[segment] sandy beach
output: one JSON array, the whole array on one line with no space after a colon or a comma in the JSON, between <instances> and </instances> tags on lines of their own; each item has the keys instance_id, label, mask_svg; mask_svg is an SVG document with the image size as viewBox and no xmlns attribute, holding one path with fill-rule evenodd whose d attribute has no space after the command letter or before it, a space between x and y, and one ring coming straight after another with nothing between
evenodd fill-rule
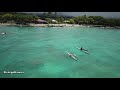
<instances>
[{"instance_id":1,"label":"sandy beach","mask_svg":"<svg viewBox=\"0 0 120 90\"><path fill-rule=\"evenodd\" d=\"M84 25L72 24L38 24L30 23L26 25L19 24L11 23L0 23L0 26L4 25L4 26L8 25L7 26L11 25L20 26L26 26L39 27L74 27L72 26L77 27L82 26Z\"/></svg>"},{"instance_id":2,"label":"sandy beach","mask_svg":"<svg viewBox=\"0 0 120 90\"><path fill-rule=\"evenodd\" d=\"M38 24L30 23L26 25L19 24L11 23L0 23L0 26L18 26L22 27L26 26L35 27L95 27L108 28L113 28L120 29L120 27L118 26L110 27L110 26L96 25L86 25L72 24Z\"/></svg>"},{"instance_id":3,"label":"sandy beach","mask_svg":"<svg viewBox=\"0 0 120 90\"><path fill-rule=\"evenodd\" d=\"M81 26L77 24L29 24L29 26L33 26L44 27L68 27L77 26Z\"/></svg>"},{"instance_id":4,"label":"sandy beach","mask_svg":"<svg viewBox=\"0 0 120 90\"><path fill-rule=\"evenodd\" d=\"M0 23L0 26L5 25L3 26L12 25L17 25L14 23Z\"/></svg>"}]
</instances>

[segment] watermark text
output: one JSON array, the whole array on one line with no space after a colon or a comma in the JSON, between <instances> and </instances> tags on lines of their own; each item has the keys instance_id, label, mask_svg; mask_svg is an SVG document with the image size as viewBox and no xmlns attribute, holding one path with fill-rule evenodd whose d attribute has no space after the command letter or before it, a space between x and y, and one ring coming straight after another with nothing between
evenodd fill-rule
<instances>
[{"instance_id":1,"label":"watermark text","mask_svg":"<svg viewBox=\"0 0 120 90\"><path fill-rule=\"evenodd\" d=\"M24 72L16 71L3 71L4 74L24 74Z\"/></svg>"}]
</instances>

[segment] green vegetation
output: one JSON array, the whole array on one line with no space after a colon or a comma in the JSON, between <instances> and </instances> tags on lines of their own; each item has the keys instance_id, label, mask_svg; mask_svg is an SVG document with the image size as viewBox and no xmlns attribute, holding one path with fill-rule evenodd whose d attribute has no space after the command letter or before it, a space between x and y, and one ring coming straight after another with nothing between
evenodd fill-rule
<instances>
[{"instance_id":1,"label":"green vegetation","mask_svg":"<svg viewBox=\"0 0 120 90\"><path fill-rule=\"evenodd\" d=\"M120 19L112 18L105 18L101 16L84 16L86 15L82 16L74 17L73 20L74 20L76 24L82 24L93 25L97 25L110 26L120 26Z\"/></svg>"},{"instance_id":2,"label":"green vegetation","mask_svg":"<svg viewBox=\"0 0 120 90\"><path fill-rule=\"evenodd\" d=\"M30 23L35 22L38 18L39 20L39 17L35 15L24 14L20 13L4 13L0 15L0 23L9 23L7 22L19 23L23 24L26 23Z\"/></svg>"},{"instance_id":3,"label":"green vegetation","mask_svg":"<svg viewBox=\"0 0 120 90\"><path fill-rule=\"evenodd\" d=\"M0 16L0 23L16 23L20 24L18 23L23 24L32 23L36 23L37 20L40 19L46 20L48 23L57 24L65 23L72 24L80 24L91 25L95 25L110 26L120 26L120 19L112 18L105 18L101 16L85 16L87 15L82 16L72 17L62 16L58 16L56 12L47 12L43 14L40 16L31 14L17 13L12 13L8 12L10 13L1 13Z\"/></svg>"}]
</instances>

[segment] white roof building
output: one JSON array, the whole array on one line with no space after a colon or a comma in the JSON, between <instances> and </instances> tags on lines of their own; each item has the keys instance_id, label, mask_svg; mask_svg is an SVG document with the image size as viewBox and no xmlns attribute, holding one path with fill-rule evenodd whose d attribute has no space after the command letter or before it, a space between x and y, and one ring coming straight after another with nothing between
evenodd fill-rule
<instances>
[{"instance_id":1,"label":"white roof building","mask_svg":"<svg viewBox=\"0 0 120 90\"><path fill-rule=\"evenodd\" d=\"M52 22L56 22L57 24L58 21L53 19Z\"/></svg>"},{"instance_id":2,"label":"white roof building","mask_svg":"<svg viewBox=\"0 0 120 90\"><path fill-rule=\"evenodd\" d=\"M64 21L65 23L70 22L69 20L66 20Z\"/></svg>"}]
</instances>

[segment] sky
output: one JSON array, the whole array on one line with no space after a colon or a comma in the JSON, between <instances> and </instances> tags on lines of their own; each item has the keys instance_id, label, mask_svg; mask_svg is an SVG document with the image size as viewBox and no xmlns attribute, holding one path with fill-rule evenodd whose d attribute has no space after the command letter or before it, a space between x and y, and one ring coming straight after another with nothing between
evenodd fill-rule
<instances>
[{"instance_id":1,"label":"sky","mask_svg":"<svg viewBox=\"0 0 120 90\"><path fill-rule=\"evenodd\" d=\"M79 16L83 15L92 16L100 16L107 17L120 18L120 12L56 12L60 15L64 15L71 16ZM29 13L44 13L42 12L26 12Z\"/></svg>"},{"instance_id":2,"label":"sky","mask_svg":"<svg viewBox=\"0 0 120 90\"><path fill-rule=\"evenodd\" d=\"M92 16L98 16L111 17L120 17L120 12L61 12L61 14L69 15L74 16L79 16L83 15Z\"/></svg>"}]
</instances>

